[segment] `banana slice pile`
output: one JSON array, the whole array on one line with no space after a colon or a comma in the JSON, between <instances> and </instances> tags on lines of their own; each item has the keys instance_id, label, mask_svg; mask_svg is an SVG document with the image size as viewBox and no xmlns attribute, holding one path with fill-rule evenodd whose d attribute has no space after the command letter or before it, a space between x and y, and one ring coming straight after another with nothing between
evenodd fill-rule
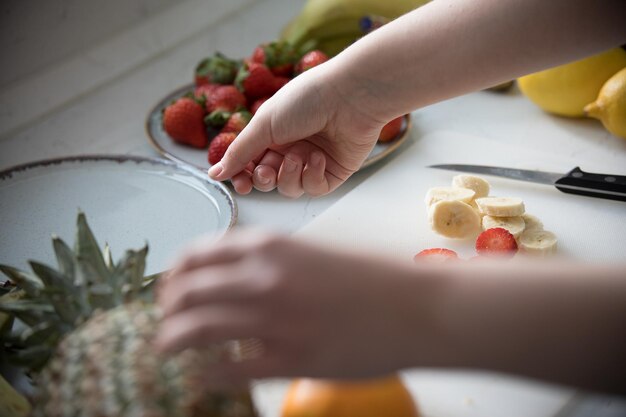
<instances>
[{"instance_id":1,"label":"banana slice pile","mask_svg":"<svg viewBox=\"0 0 626 417\"><path fill-rule=\"evenodd\" d=\"M524 203L520 198L506 197L489 197L490 185L485 179L477 176L463 174L453 177L451 187L434 187L428 190L425 200L428 210L429 223L434 232L449 238L460 239L474 238L482 231L493 228L503 228L509 231L515 238L521 251L532 255L545 256L555 253L557 248L557 239L553 232L544 230L543 224L536 216L526 213Z\"/></svg>"}]
</instances>

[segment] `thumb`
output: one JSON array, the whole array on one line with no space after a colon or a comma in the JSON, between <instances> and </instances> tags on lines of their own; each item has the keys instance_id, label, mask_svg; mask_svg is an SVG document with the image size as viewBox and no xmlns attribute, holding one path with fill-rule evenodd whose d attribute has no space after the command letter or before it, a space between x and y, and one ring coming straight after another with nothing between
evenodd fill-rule
<instances>
[{"instance_id":1,"label":"thumb","mask_svg":"<svg viewBox=\"0 0 626 417\"><path fill-rule=\"evenodd\" d=\"M214 165L209 169L208 173L211 178L220 181L228 179L244 170L249 163L268 149L272 142L270 118L259 113L257 113L250 122L236 138L228 148L224 156L220 162Z\"/></svg>"}]
</instances>

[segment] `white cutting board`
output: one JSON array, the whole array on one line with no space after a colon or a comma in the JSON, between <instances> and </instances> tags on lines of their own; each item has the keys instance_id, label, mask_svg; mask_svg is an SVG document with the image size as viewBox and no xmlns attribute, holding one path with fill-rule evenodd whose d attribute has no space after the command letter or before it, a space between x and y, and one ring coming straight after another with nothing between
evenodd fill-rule
<instances>
[{"instance_id":1,"label":"white cutting board","mask_svg":"<svg viewBox=\"0 0 626 417\"><path fill-rule=\"evenodd\" d=\"M565 173L578 164L590 170L604 166L607 173L626 175L626 157L603 161L575 161L566 157L560 158L482 138L451 131L438 131L418 138L377 172L300 231L298 235L322 241L327 247L337 245L389 253L406 258L427 247L446 247L454 249L463 257L474 256L473 241L463 242L443 238L430 231L423 197L429 187L449 184L454 173L426 168L431 163L460 163L496 165ZM407 385L416 398L425 417L553 417L574 397L572 390L486 373L448 372L421 370L405 373ZM624 260L626 252L626 203L569 195L547 186L489 177L493 195L521 197L525 202L528 212L536 215L544 222L545 228L556 233L559 239L559 252L581 260ZM259 387L261 392L272 393L271 398L280 399L285 387L276 383Z\"/></svg>"},{"instance_id":2,"label":"white cutting board","mask_svg":"<svg viewBox=\"0 0 626 417\"><path fill-rule=\"evenodd\" d=\"M341 245L387 252L405 257L411 256L423 249L433 247L448 247L467 257L475 255L472 242L452 240L437 235L430 230L424 198L428 188L435 186L449 186L455 173L427 168L428 164L457 163L494 165L565 173L579 164L583 170L597 170L601 165L606 173L626 175L626 154L622 160L607 160L603 166L600 161L584 161L546 155L530 149L519 148L492 140L446 131L439 131L420 137L408 148L300 231L300 235L320 239L327 245ZM491 195L523 198L527 212L536 215L543 221L545 229L553 231L559 239L559 253L578 259L593 261L626 260L626 203L565 194L550 186L485 176L492 186Z\"/></svg>"}]
</instances>

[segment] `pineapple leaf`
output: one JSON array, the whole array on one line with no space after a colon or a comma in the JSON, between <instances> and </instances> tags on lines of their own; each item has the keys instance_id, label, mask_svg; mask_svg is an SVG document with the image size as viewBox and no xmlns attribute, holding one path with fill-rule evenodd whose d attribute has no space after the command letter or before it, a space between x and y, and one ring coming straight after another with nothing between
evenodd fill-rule
<instances>
[{"instance_id":1,"label":"pineapple leaf","mask_svg":"<svg viewBox=\"0 0 626 417\"><path fill-rule=\"evenodd\" d=\"M93 283L110 282L110 272L106 265L103 255L93 234L87 223L84 213L80 212L77 221L77 235L75 245L75 252L79 262L79 267L83 269L89 269L83 273Z\"/></svg>"},{"instance_id":2,"label":"pineapple leaf","mask_svg":"<svg viewBox=\"0 0 626 417\"><path fill-rule=\"evenodd\" d=\"M2 338L9 332L10 332L13 326L14 316L12 313L4 312L0 312L0 338ZM23 290L15 290L0 296L0 304L5 303L11 301L17 301L23 298L27 293Z\"/></svg>"},{"instance_id":3,"label":"pineapple leaf","mask_svg":"<svg viewBox=\"0 0 626 417\"><path fill-rule=\"evenodd\" d=\"M81 309L76 305L80 289L74 286L70 280L59 272L43 264L34 261L30 261L31 268L44 282L47 288L46 293L56 312L63 321L69 324L75 324L81 316Z\"/></svg>"},{"instance_id":4,"label":"pineapple leaf","mask_svg":"<svg viewBox=\"0 0 626 417\"><path fill-rule=\"evenodd\" d=\"M148 251L148 247L147 245L138 251L132 250L127 250L124 256L116 266L114 276L119 282L114 283L114 288L119 288L121 289L124 284L129 284L130 287L127 293L127 298L131 299L139 293L143 287L146 258Z\"/></svg>"},{"instance_id":5,"label":"pineapple leaf","mask_svg":"<svg viewBox=\"0 0 626 417\"><path fill-rule=\"evenodd\" d=\"M114 298L113 291L109 285L105 284L94 284L89 289L89 303L94 310L99 309L107 310L112 308L120 304L115 302Z\"/></svg>"},{"instance_id":6,"label":"pineapple leaf","mask_svg":"<svg viewBox=\"0 0 626 417\"><path fill-rule=\"evenodd\" d=\"M60 339L62 335L66 334L67 332L71 331L71 327L67 326L59 325L61 323L41 322L36 325L26 329L21 333L20 337L24 345L28 347L47 344L48 346L55 345L54 341ZM52 340L52 343L47 342Z\"/></svg>"},{"instance_id":7,"label":"pineapple leaf","mask_svg":"<svg viewBox=\"0 0 626 417\"><path fill-rule=\"evenodd\" d=\"M113 270L114 268L114 264L112 254L112 252L108 243L106 241L105 244L103 253L104 259L106 265L109 270Z\"/></svg>"},{"instance_id":8,"label":"pineapple leaf","mask_svg":"<svg viewBox=\"0 0 626 417\"><path fill-rule=\"evenodd\" d=\"M74 254L66 243L57 236L53 236L53 246L60 271L74 283L75 277L75 261Z\"/></svg>"},{"instance_id":9,"label":"pineapple leaf","mask_svg":"<svg viewBox=\"0 0 626 417\"><path fill-rule=\"evenodd\" d=\"M4 301L0 300L0 311L15 314L23 312L30 312L53 313L54 309L51 305L47 304L43 304L39 302L27 300L8 301Z\"/></svg>"},{"instance_id":10,"label":"pineapple leaf","mask_svg":"<svg viewBox=\"0 0 626 417\"><path fill-rule=\"evenodd\" d=\"M5 265L0 265L0 269L13 283L17 285L27 293L31 297L36 298L39 294L44 285L40 279L36 276L19 270L15 268Z\"/></svg>"},{"instance_id":11,"label":"pineapple leaf","mask_svg":"<svg viewBox=\"0 0 626 417\"><path fill-rule=\"evenodd\" d=\"M38 371L45 366L52 354L52 349L48 346L39 345L17 350L10 353L11 363L20 366L24 366L33 371Z\"/></svg>"}]
</instances>

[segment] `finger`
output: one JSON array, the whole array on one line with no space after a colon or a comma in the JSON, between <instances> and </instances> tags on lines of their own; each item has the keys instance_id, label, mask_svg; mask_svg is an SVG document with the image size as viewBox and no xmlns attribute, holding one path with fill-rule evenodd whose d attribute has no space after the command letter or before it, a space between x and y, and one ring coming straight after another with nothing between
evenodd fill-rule
<instances>
[{"instance_id":1,"label":"finger","mask_svg":"<svg viewBox=\"0 0 626 417\"><path fill-rule=\"evenodd\" d=\"M191 309L203 305L228 301L240 300L249 298L254 287L242 285L244 280L234 276L232 268L228 267L219 266L197 269L183 275L174 280L170 280L170 288L164 288L159 300L159 304L166 316L170 316L186 309Z\"/></svg>"},{"instance_id":2,"label":"finger","mask_svg":"<svg viewBox=\"0 0 626 417\"><path fill-rule=\"evenodd\" d=\"M230 340L245 339L260 336L259 316L243 308L230 308L222 306L204 306L184 310L172 316L166 317L161 323L155 343L157 348L163 352L175 352L191 348L200 348L207 347L215 343Z\"/></svg>"},{"instance_id":3,"label":"finger","mask_svg":"<svg viewBox=\"0 0 626 417\"><path fill-rule=\"evenodd\" d=\"M277 187L280 193L285 196L291 198L299 198L304 192L302 185L302 173L303 165L302 158L294 153L290 152L285 155L278 174Z\"/></svg>"},{"instance_id":4,"label":"finger","mask_svg":"<svg viewBox=\"0 0 626 417\"><path fill-rule=\"evenodd\" d=\"M273 190L276 186L278 173L283 160L283 155L277 152L271 150L266 152L264 156L258 161L252 177L252 181L255 188L264 192Z\"/></svg>"},{"instance_id":5,"label":"finger","mask_svg":"<svg viewBox=\"0 0 626 417\"><path fill-rule=\"evenodd\" d=\"M233 176L231 180L232 185L236 192L241 195L245 195L249 194L252 190L253 186L252 178L249 174L245 173L241 173Z\"/></svg>"},{"instance_id":6,"label":"finger","mask_svg":"<svg viewBox=\"0 0 626 417\"><path fill-rule=\"evenodd\" d=\"M249 123L228 148L222 160L211 168L208 173L215 180L224 180L232 177L241 171L252 161L271 145L272 141L269 112L258 112Z\"/></svg>"},{"instance_id":7,"label":"finger","mask_svg":"<svg viewBox=\"0 0 626 417\"><path fill-rule=\"evenodd\" d=\"M302 184L305 193L311 196L321 196L327 194L330 190L330 186L326 177L325 172L326 160L323 154L317 150L310 153L310 154L307 162L303 170L302 177Z\"/></svg>"},{"instance_id":8,"label":"finger","mask_svg":"<svg viewBox=\"0 0 626 417\"><path fill-rule=\"evenodd\" d=\"M230 362L224 361L212 364L208 368L205 373L206 377L205 383L209 386L226 387L243 387L252 379L261 379L275 377L293 376L284 370L283 358L278 355L265 355L257 358L244 360L239 362Z\"/></svg>"},{"instance_id":9,"label":"finger","mask_svg":"<svg viewBox=\"0 0 626 417\"><path fill-rule=\"evenodd\" d=\"M277 180L277 171L271 167L266 165L261 165L256 168L252 179L254 188L258 190L263 192L267 192L271 191L276 188Z\"/></svg>"}]
</instances>

